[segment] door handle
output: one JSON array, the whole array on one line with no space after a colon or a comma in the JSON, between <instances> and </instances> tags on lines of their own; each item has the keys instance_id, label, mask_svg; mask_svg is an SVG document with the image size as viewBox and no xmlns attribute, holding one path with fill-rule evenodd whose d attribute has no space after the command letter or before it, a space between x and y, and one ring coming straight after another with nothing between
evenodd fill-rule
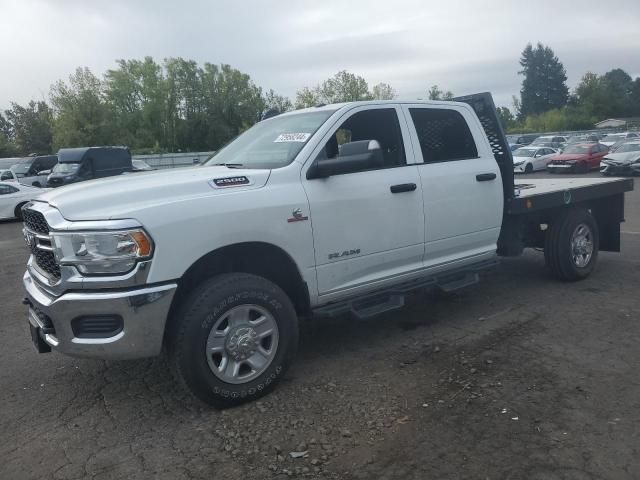
<instances>
[{"instance_id":1,"label":"door handle","mask_svg":"<svg viewBox=\"0 0 640 480\"><path fill-rule=\"evenodd\" d=\"M416 190L417 187L415 183L408 183L404 184L392 185L390 188L391 193L395 193L408 192Z\"/></svg>"},{"instance_id":2,"label":"door handle","mask_svg":"<svg viewBox=\"0 0 640 480\"><path fill-rule=\"evenodd\" d=\"M485 181L491 181L497 178L495 173L482 173L484 174L480 174L476 175L476 179L478 182Z\"/></svg>"}]
</instances>

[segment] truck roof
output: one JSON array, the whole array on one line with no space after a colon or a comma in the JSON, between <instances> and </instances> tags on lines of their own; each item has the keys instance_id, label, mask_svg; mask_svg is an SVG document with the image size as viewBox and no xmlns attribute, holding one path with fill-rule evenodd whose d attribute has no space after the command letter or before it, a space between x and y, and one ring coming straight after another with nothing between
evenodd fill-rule
<instances>
[{"instance_id":1,"label":"truck roof","mask_svg":"<svg viewBox=\"0 0 640 480\"><path fill-rule=\"evenodd\" d=\"M130 150L125 146L98 146L94 147L89 147L67 148L60 149L58 153L60 163L77 163L81 161L84 157L86 153L90 151L103 150Z\"/></svg>"},{"instance_id":2,"label":"truck roof","mask_svg":"<svg viewBox=\"0 0 640 480\"><path fill-rule=\"evenodd\" d=\"M283 113L280 115L292 115L301 113L305 113L317 111L336 111L344 107L366 106L371 105L398 104L405 104L444 105L450 105L463 106L467 107L468 105L464 102L436 100L368 100L366 101L357 101L328 104L321 104L317 106L300 109Z\"/></svg>"}]
</instances>

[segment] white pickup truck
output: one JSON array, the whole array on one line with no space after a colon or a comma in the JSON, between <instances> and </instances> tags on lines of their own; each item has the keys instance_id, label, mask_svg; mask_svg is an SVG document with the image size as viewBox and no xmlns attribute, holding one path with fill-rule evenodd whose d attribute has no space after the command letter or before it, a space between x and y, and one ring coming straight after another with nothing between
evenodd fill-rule
<instances>
[{"instance_id":1,"label":"white pickup truck","mask_svg":"<svg viewBox=\"0 0 640 480\"><path fill-rule=\"evenodd\" d=\"M544 248L546 262L555 276L570 282L590 275L600 250L619 251L625 192L634 188L632 179L570 179L528 180L526 185L514 185L513 162L490 95L485 93L446 102L365 102L320 106L279 115L260 122L226 146L203 167L144 173L81 183L52 191L24 207L24 234L32 253L24 278L32 339L40 353L54 349L69 355L107 359L129 359L159 355L165 346L177 379L199 398L220 408L263 396L281 378L294 355L298 341L298 318L306 316L351 313L363 318L402 306L407 293L425 288L457 289L476 282L479 273L495 264L497 255L514 256L528 247Z\"/></svg>"}]
</instances>

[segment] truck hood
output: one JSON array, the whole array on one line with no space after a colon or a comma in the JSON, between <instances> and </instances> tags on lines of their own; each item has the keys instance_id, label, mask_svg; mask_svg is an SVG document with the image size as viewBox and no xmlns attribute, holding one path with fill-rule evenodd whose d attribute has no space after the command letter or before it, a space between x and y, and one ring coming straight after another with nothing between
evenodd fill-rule
<instances>
[{"instance_id":1,"label":"truck hood","mask_svg":"<svg viewBox=\"0 0 640 480\"><path fill-rule=\"evenodd\" d=\"M640 159L640 151L636 151L634 152L612 153L607 154L605 158L606 159L612 160L618 163L624 164L628 164L633 163L639 159Z\"/></svg>"},{"instance_id":2,"label":"truck hood","mask_svg":"<svg viewBox=\"0 0 640 480\"><path fill-rule=\"evenodd\" d=\"M66 219L74 221L85 220L100 220L124 218L134 218L137 210L195 198L234 193L263 187L269 178L270 169L238 169L221 166L193 167L133 173L77 183L55 189L40 197L39 200L44 201L57 208Z\"/></svg>"}]
</instances>

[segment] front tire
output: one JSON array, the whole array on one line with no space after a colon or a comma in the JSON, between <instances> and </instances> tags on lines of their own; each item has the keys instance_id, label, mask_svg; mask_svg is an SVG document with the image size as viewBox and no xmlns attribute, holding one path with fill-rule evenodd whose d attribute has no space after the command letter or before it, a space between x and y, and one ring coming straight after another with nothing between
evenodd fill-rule
<instances>
[{"instance_id":1,"label":"front tire","mask_svg":"<svg viewBox=\"0 0 640 480\"><path fill-rule=\"evenodd\" d=\"M199 399L218 408L225 408L258 398L270 391L285 373L297 349L298 337L298 322L295 310L289 298L277 285L261 277L242 273L221 275L204 281L194 292L183 300L174 318L168 337L168 351L171 366L178 381Z\"/></svg>"},{"instance_id":2,"label":"front tire","mask_svg":"<svg viewBox=\"0 0 640 480\"><path fill-rule=\"evenodd\" d=\"M23 220L22 207L28 202L24 202L18 205L17 205L14 211L15 218L16 218L21 221Z\"/></svg>"},{"instance_id":3,"label":"front tire","mask_svg":"<svg viewBox=\"0 0 640 480\"><path fill-rule=\"evenodd\" d=\"M552 222L546 233L544 253L546 264L557 278L564 281L576 281L581 280L589 276L595 267L599 249L599 235L597 223L592 215L586 210L578 208L572 208L564 211Z\"/></svg>"},{"instance_id":4,"label":"front tire","mask_svg":"<svg viewBox=\"0 0 640 480\"><path fill-rule=\"evenodd\" d=\"M525 166L524 173L529 174L533 172L533 165L529 163Z\"/></svg>"}]
</instances>

